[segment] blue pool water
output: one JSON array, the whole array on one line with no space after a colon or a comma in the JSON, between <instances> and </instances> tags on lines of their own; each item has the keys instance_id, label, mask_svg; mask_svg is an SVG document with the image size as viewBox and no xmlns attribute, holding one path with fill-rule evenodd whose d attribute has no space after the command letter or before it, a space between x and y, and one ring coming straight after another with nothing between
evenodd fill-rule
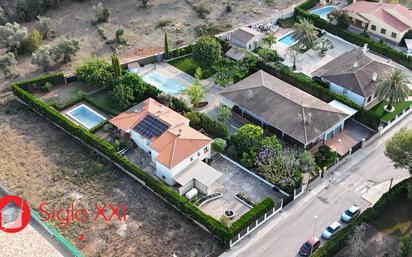
<instances>
[{"instance_id":1,"label":"blue pool water","mask_svg":"<svg viewBox=\"0 0 412 257\"><path fill-rule=\"evenodd\" d=\"M177 81L173 79L167 77L159 72L155 70L153 70L143 75L142 78L144 81L155 86L160 90L165 92L171 95L176 95L178 94L182 91L186 89L186 87Z\"/></svg>"},{"instance_id":2,"label":"blue pool water","mask_svg":"<svg viewBox=\"0 0 412 257\"><path fill-rule=\"evenodd\" d=\"M319 16L323 19L327 20L327 14L328 14L337 8L330 6L326 6L328 7L323 7L312 11L310 12Z\"/></svg>"},{"instance_id":3,"label":"blue pool water","mask_svg":"<svg viewBox=\"0 0 412 257\"><path fill-rule=\"evenodd\" d=\"M277 41L280 42L281 42L286 45L289 46L293 45L296 41L293 39L292 34L293 33L290 33L282 37Z\"/></svg>"},{"instance_id":4,"label":"blue pool water","mask_svg":"<svg viewBox=\"0 0 412 257\"><path fill-rule=\"evenodd\" d=\"M91 109L85 105L81 105L67 112L67 115L88 129L90 129L107 119L102 116Z\"/></svg>"}]
</instances>

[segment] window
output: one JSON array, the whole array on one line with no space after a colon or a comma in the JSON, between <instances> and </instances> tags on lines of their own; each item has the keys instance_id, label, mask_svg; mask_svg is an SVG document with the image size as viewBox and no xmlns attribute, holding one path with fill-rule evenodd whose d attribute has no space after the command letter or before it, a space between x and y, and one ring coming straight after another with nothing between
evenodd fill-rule
<instances>
[{"instance_id":1,"label":"window","mask_svg":"<svg viewBox=\"0 0 412 257\"><path fill-rule=\"evenodd\" d=\"M397 34L393 32L392 31L391 36L392 38L396 38L397 36Z\"/></svg>"},{"instance_id":2,"label":"window","mask_svg":"<svg viewBox=\"0 0 412 257\"><path fill-rule=\"evenodd\" d=\"M199 151L197 154L198 158L201 154Z\"/></svg>"},{"instance_id":3,"label":"window","mask_svg":"<svg viewBox=\"0 0 412 257\"><path fill-rule=\"evenodd\" d=\"M369 96L367 99L367 103L369 103L371 100L372 96Z\"/></svg>"},{"instance_id":4,"label":"window","mask_svg":"<svg viewBox=\"0 0 412 257\"><path fill-rule=\"evenodd\" d=\"M372 30L376 31L376 25L371 25L371 30Z\"/></svg>"},{"instance_id":5,"label":"window","mask_svg":"<svg viewBox=\"0 0 412 257\"><path fill-rule=\"evenodd\" d=\"M348 90L347 89L343 89L342 95L343 94L345 97L348 93Z\"/></svg>"},{"instance_id":6,"label":"window","mask_svg":"<svg viewBox=\"0 0 412 257\"><path fill-rule=\"evenodd\" d=\"M190 161L193 161L194 158L192 157L190 157Z\"/></svg>"},{"instance_id":7,"label":"window","mask_svg":"<svg viewBox=\"0 0 412 257\"><path fill-rule=\"evenodd\" d=\"M249 49L251 49L251 45L250 44L248 45Z\"/></svg>"},{"instance_id":8,"label":"window","mask_svg":"<svg viewBox=\"0 0 412 257\"><path fill-rule=\"evenodd\" d=\"M207 153L209 151L208 147L205 147L204 149L204 153Z\"/></svg>"},{"instance_id":9,"label":"window","mask_svg":"<svg viewBox=\"0 0 412 257\"><path fill-rule=\"evenodd\" d=\"M383 34L386 34L386 29L382 28L380 32Z\"/></svg>"},{"instance_id":10,"label":"window","mask_svg":"<svg viewBox=\"0 0 412 257\"><path fill-rule=\"evenodd\" d=\"M163 174L162 176L163 180L166 180L165 176Z\"/></svg>"}]
</instances>

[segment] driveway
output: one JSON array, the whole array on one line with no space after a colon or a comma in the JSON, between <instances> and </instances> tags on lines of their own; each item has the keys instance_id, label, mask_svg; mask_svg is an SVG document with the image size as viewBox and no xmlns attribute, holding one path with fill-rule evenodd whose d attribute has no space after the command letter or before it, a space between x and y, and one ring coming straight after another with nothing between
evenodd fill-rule
<instances>
[{"instance_id":1,"label":"driveway","mask_svg":"<svg viewBox=\"0 0 412 257\"><path fill-rule=\"evenodd\" d=\"M299 55L298 56L296 61L297 71L302 72L309 76L316 70L346 52L354 48L355 46L351 44L328 33L322 37L331 41L334 47L334 48L328 51L325 56L319 56L319 52L311 49L304 53ZM286 50L278 52L285 59L284 64L292 68L293 61L289 54L288 54Z\"/></svg>"},{"instance_id":2,"label":"driveway","mask_svg":"<svg viewBox=\"0 0 412 257\"><path fill-rule=\"evenodd\" d=\"M235 198L235 195L239 193L243 193L245 197L251 200L252 202L257 204L267 197L271 197L275 201L276 205L280 205L281 194L276 192L268 185L217 154L212 159L211 166L223 174L215 183L213 183L209 189L211 193L221 192L224 195L220 198L210 202L202 206L201 209L208 214L218 219L223 215L225 210L233 210L238 219L243 214L247 212L250 208Z\"/></svg>"}]
</instances>

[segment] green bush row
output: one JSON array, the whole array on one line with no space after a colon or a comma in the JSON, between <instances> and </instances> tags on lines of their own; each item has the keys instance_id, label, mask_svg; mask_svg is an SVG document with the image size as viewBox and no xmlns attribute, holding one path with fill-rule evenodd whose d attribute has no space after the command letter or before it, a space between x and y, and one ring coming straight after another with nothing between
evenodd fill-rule
<instances>
[{"instance_id":1,"label":"green bush row","mask_svg":"<svg viewBox=\"0 0 412 257\"><path fill-rule=\"evenodd\" d=\"M29 90L34 84L36 88L39 86L43 85L47 82L49 82L53 85L63 84L65 83L65 79L63 73L50 73L48 74L42 75L38 77L31 79L19 81L14 84L17 85L25 90Z\"/></svg>"},{"instance_id":2,"label":"green bush row","mask_svg":"<svg viewBox=\"0 0 412 257\"><path fill-rule=\"evenodd\" d=\"M364 222L370 222L379 217L383 210L391 203L400 199L407 194L407 184L412 183L412 177L403 181L396 185L390 190L383 195L374 206L367 209L359 216L352 221L349 225L345 227L339 232L330 240L315 253L313 257L333 257L341 250L346 246L348 238L354 229L358 226Z\"/></svg>"},{"instance_id":3,"label":"green bush row","mask_svg":"<svg viewBox=\"0 0 412 257\"><path fill-rule=\"evenodd\" d=\"M193 47L194 46L193 44L189 44L189 45L171 50L167 53L164 54L164 59L169 60L167 59L175 58L192 53Z\"/></svg>"},{"instance_id":4,"label":"green bush row","mask_svg":"<svg viewBox=\"0 0 412 257\"><path fill-rule=\"evenodd\" d=\"M408 56L404 53L396 50L389 46L384 43L376 42L369 38L356 34L332 24L318 16L307 11L306 10L311 8L313 3L318 1L308 0L299 6L295 8L294 13L295 17L304 17L313 21L315 26L319 28L323 29L343 39L359 46L364 46L364 44L368 44L368 48L377 53L385 56L411 69L412 69L412 58L408 58Z\"/></svg>"},{"instance_id":5,"label":"green bush row","mask_svg":"<svg viewBox=\"0 0 412 257\"><path fill-rule=\"evenodd\" d=\"M240 218L240 221L235 222L235 226L227 227L212 217L204 213L182 196L169 187L163 184L139 168L127 159L119 154L117 152L113 145L104 139L98 137L89 131L80 126L73 123L54 108L45 103L20 87L16 84L12 84L12 89L15 95L34 110L82 141L95 148L107 156L113 161L125 169L132 173L141 180L145 182L146 185L188 216L206 227L209 231L223 242L228 243L231 238L238 233L249 224L260 217L262 213L269 211L274 205L273 200L269 198L265 200Z\"/></svg>"},{"instance_id":6,"label":"green bush row","mask_svg":"<svg viewBox=\"0 0 412 257\"><path fill-rule=\"evenodd\" d=\"M302 73L297 73L290 70L287 66L280 64L270 64L260 61L259 61L257 65L257 69L261 69L302 90L326 102L329 102L333 100L336 100L358 111L355 115L355 119L368 126L374 129L377 129L380 123L380 118L373 113L367 111L357 105L345 97L337 94L329 90L325 84L321 84L316 81L308 76Z\"/></svg>"}]
</instances>

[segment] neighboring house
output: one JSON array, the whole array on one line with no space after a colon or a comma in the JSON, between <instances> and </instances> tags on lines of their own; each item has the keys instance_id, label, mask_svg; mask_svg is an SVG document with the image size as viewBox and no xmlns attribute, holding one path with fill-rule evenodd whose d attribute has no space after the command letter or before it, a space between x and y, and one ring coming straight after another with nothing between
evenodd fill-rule
<instances>
[{"instance_id":1,"label":"neighboring house","mask_svg":"<svg viewBox=\"0 0 412 257\"><path fill-rule=\"evenodd\" d=\"M223 103L235 112L267 129L270 133L274 133L279 137L308 149L333 137L337 134L341 132L347 119L356 112L352 109L336 101L331 102L329 104L261 70L260 70L255 73L224 90L220 93L223 98Z\"/></svg>"},{"instance_id":2,"label":"neighboring house","mask_svg":"<svg viewBox=\"0 0 412 257\"><path fill-rule=\"evenodd\" d=\"M230 42L234 45L238 47L246 49L250 51L252 51L260 47L262 42L262 38L266 35L258 31L248 27L242 27L230 33L229 38Z\"/></svg>"},{"instance_id":3,"label":"neighboring house","mask_svg":"<svg viewBox=\"0 0 412 257\"><path fill-rule=\"evenodd\" d=\"M324 81L329 82L329 89L333 92L344 96L358 105L367 109L372 107L379 102L377 97L376 90L379 84L395 67L389 64L377 61L368 57L368 54L365 48L354 48L329 62L314 72L313 75L319 77Z\"/></svg>"},{"instance_id":4,"label":"neighboring house","mask_svg":"<svg viewBox=\"0 0 412 257\"><path fill-rule=\"evenodd\" d=\"M412 11L400 4L396 3L380 3L354 0L352 4L342 9L348 12L348 15L351 17L353 25L393 42L399 44L407 32L412 29Z\"/></svg>"},{"instance_id":5,"label":"neighboring house","mask_svg":"<svg viewBox=\"0 0 412 257\"><path fill-rule=\"evenodd\" d=\"M176 185L188 190L182 190L180 194L183 194L192 188L196 183L203 186L196 187L202 192L207 194L208 185L220 176L220 173L209 166L205 164L210 169L205 169L203 164L197 162L210 158L211 144L213 140L189 126L189 119L161 104L152 98L149 98L139 104L111 119L111 123L130 137L137 146L150 154L152 160L155 164L156 168L155 174L166 183L170 185ZM185 179L179 179L187 184L179 184L176 178L181 178L181 173L185 175ZM196 166L203 170L205 174L199 175L196 171Z\"/></svg>"}]
</instances>

